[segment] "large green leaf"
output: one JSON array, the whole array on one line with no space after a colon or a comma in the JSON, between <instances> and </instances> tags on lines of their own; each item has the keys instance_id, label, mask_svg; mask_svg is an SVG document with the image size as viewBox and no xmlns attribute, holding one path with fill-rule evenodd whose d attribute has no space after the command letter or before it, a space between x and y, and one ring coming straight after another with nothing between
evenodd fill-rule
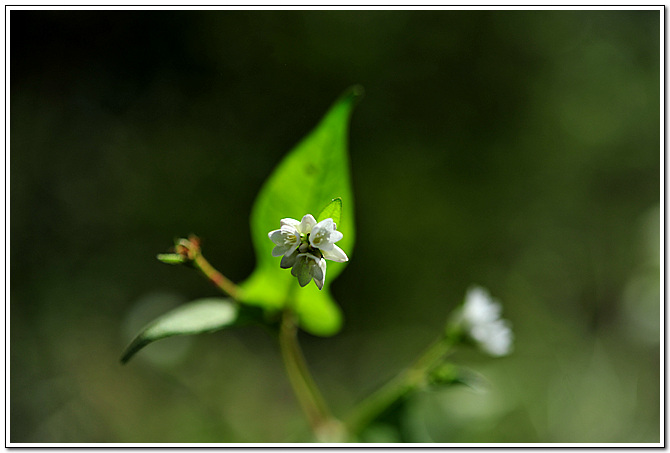
<instances>
[{"instance_id":1,"label":"large green leaf","mask_svg":"<svg viewBox=\"0 0 670 453\"><path fill-rule=\"evenodd\" d=\"M256 268L250 277L240 285L242 302L260 306L266 309L281 309L289 303L297 314L302 328L311 333L323 336L331 335L339 331L342 323L341 312L330 294L329 287L337 275L341 273L346 264L328 261L325 284L321 292L313 282L301 289L296 278L291 275L290 270L280 268L280 259L271 255L273 244L268 238L268 232L279 228L280 220L287 217L300 220L305 214L319 215L324 208L342 212L336 228L345 235L338 245L351 257L354 241L354 204L350 178L347 145L349 119L354 105L363 92L359 87L354 87L338 99L315 129L285 156L263 186L253 206L251 217L251 233L257 260ZM328 206L337 198L341 198L334 206Z\"/></svg>"},{"instance_id":2,"label":"large green leaf","mask_svg":"<svg viewBox=\"0 0 670 453\"><path fill-rule=\"evenodd\" d=\"M207 298L194 301L181 306L161 316L146 326L130 344L126 349L121 359L121 363L126 363L134 354L147 345L157 340L178 335L190 335L216 331L234 324L238 316L238 306L228 298Z\"/></svg>"}]
</instances>

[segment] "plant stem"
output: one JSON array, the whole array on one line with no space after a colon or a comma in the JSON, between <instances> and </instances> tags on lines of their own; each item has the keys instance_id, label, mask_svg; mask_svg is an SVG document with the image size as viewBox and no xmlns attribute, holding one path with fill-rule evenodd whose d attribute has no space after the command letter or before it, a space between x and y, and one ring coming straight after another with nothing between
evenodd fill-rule
<instances>
[{"instance_id":1,"label":"plant stem","mask_svg":"<svg viewBox=\"0 0 670 453\"><path fill-rule=\"evenodd\" d=\"M452 343L445 338L441 338L430 346L415 362L412 366L402 371L386 384L363 401L345 421L345 426L350 434L354 435L360 432L397 400L424 383L427 374L451 349Z\"/></svg>"},{"instance_id":2,"label":"plant stem","mask_svg":"<svg viewBox=\"0 0 670 453\"><path fill-rule=\"evenodd\" d=\"M158 258L165 262L176 263L190 264L197 269L208 279L222 291L237 301L239 297L239 287L213 267L203 256L201 250L201 241L196 235L191 235L186 239L179 239L175 245L175 254L159 255ZM166 261L165 257L172 257L176 257L171 261Z\"/></svg>"},{"instance_id":3,"label":"plant stem","mask_svg":"<svg viewBox=\"0 0 670 453\"><path fill-rule=\"evenodd\" d=\"M314 380L309 371L297 339L297 328L293 313L289 310L284 310L282 319L279 337L280 347L286 370L290 381L299 403L308 420L317 439L331 441L341 440L342 436L340 422L333 418Z\"/></svg>"},{"instance_id":4,"label":"plant stem","mask_svg":"<svg viewBox=\"0 0 670 453\"><path fill-rule=\"evenodd\" d=\"M231 281L213 267L204 257L201 253L197 253L192 261L195 267L206 277L211 281L222 291L234 299L238 300L239 292L238 287Z\"/></svg>"},{"instance_id":5,"label":"plant stem","mask_svg":"<svg viewBox=\"0 0 670 453\"><path fill-rule=\"evenodd\" d=\"M308 419L315 436L319 441L336 442L344 440L345 436L344 428L341 422L332 416L308 368L297 339L297 325L291 307L293 300L292 293L289 293L282 317L279 338L281 353L289 379L301 407ZM237 300L240 292L239 287L214 268L201 254L200 241L196 236L192 235L187 239L180 239L175 246L174 261L182 263L190 263L227 295ZM159 255L159 259L168 263L165 258ZM167 255L170 259L173 255Z\"/></svg>"}]
</instances>

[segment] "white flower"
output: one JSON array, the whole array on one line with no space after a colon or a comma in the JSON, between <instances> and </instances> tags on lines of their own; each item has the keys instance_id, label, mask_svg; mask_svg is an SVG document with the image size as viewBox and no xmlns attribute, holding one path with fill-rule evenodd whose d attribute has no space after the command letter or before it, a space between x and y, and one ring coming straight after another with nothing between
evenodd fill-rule
<instances>
[{"instance_id":1,"label":"white flower","mask_svg":"<svg viewBox=\"0 0 670 453\"><path fill-rule=\"evenodd\" d=\"M349 259L342 249L333 244L342 239L343 235L342 233L336 230L336 226L332 219L333 218L328 218L314 225L311 231L309 241L312 247L319 249L325 258L337 262L345 262Z\"/></svg>"},{"instance_id":2,"label":"white flower","mask_svg":"<svg viewBox=\"0 0 670 453\"><path fill-rule=\"evenodd\" d=\"M298 247L301 243L303 237L305 237L316 223L314 217L309 214L303 217L302 221L298 221L290 218L285 218L280 221L280 229L272 231L267 235L276 245L272 251L272 256L276 257L284 255L291 255Z\"/></svg>"},{"instance_id":3,"label":"white flower","mask_svg":"<svg viewBox=\"0 0 670 453\"><path fill-rule=\"evenodd\" d=\"M298 278L299 284L303 287L307 285L312 278L319 289L322 289L325 280L326 270L326 264L324 259L311 253L299 253L296 258L291 273L294 276Z\"/></svg>"},{"instance_id":4,"label":"white flower","mask_svg":"<svg viewBox=\"0 0 670 453\"><path fill-rule=\"evenodd\" d=\"M344 251L334 243L342 239L343 234L336 230L336 225L331 217L317 223L314 217L310 214L306 214L301 221L289 218L281 219L280 224L280 229L269 232L268 236L275 245L272 251L272 256L276 257L283 256L279 267L284 268L293 268L291 274L297 277L301 286L305 286L313 278L320 290L323 286L325 279L326 264L324 258L337 262L347 262L348 258Z\"/></svg>"},{"instance_id":5,"label":"white flower","mask_svg":"<svg viewBox=\"0 0 670 453\"><path fill-rule=\"evenodd\" d=\"M471 339L484 351L494 356L503 356L508 354L512 351L513 335L509 321L500 318L501 310L500 304L493 300L486 289L479 287L473 287L468 290L459 318L459 323Z\"/></svg>"}]
</instances>

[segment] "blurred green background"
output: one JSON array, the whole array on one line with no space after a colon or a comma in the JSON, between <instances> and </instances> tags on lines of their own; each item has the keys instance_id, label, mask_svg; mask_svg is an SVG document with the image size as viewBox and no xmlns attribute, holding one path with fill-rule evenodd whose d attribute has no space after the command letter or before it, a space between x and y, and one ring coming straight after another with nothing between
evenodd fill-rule
<instances>
[{"instance_id":1,"label":"blurred green background","mask_svg":"<svg viewBox=\"0 0 670 453\"><path fill-rule=\"evenodd\" d=\"M660 442L660 388L660 11L13 11L9 13L11 32L10 263L11 267L10 442L309 442L309 431L284 374L276 341L258 326L201 336L169 339L149 346L124 367L118 363L122 350L143 323L185 301L218 293L193 270L160 264L154 255L167 250L175 237L198 233L209 261L234 281L242 281L255 266L247 218L261 184L286 152L314 127L337 96L351 84L363 84L367 95L353 114L350 141L358 240L349 266L332 287L345 316L345 328L333 338L300 337L318 383L339 416L411 361L434 339L471 284L485 285L503 304L503 315L514 323L515 353L495 360L465 349L452 358L485 378L484 392L460 387L420 392L361 440L385 442Z\"/></svg>"}]
</instances>

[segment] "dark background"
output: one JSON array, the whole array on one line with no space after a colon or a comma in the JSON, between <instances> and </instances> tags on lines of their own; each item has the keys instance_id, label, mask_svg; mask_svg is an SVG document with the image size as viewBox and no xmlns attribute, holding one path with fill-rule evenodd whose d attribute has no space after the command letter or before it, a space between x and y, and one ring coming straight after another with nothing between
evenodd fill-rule
<instances>
[{"instance_id":1,"label":"dark background","mask_svg":"<svg viewBox=\"0 0 670 453\"><path fill-rule=\"evenodd\" d=\"M254 267L248 221L253 199L275 165L318 121L341 91L360 83L367 93L352 118L350 144L358 232L350 265L331 288L345 315L345 329L332 339L301 335L307 359L338 416L407 364L436 336L471 284L485 285L500 300L516 334L514 354L495 360L468 349L452 358L486 378L483 392L460 387L417 393L387 425L379 425L361 440L388 442L660 442L660 323L660 11L11 11L10 17L10 285L10 441L15 442L276 442L309 440L308 429L284 375L276 342L260 328L250 327L203 336L171 339L150 346L124 367L118 361L124 346L145 322L182 302L218 293L192 270L160 264L154 254L166 251L175 237L198 233L210 261L233 281L242 281Z\"/></svg>"}]
</instances>

